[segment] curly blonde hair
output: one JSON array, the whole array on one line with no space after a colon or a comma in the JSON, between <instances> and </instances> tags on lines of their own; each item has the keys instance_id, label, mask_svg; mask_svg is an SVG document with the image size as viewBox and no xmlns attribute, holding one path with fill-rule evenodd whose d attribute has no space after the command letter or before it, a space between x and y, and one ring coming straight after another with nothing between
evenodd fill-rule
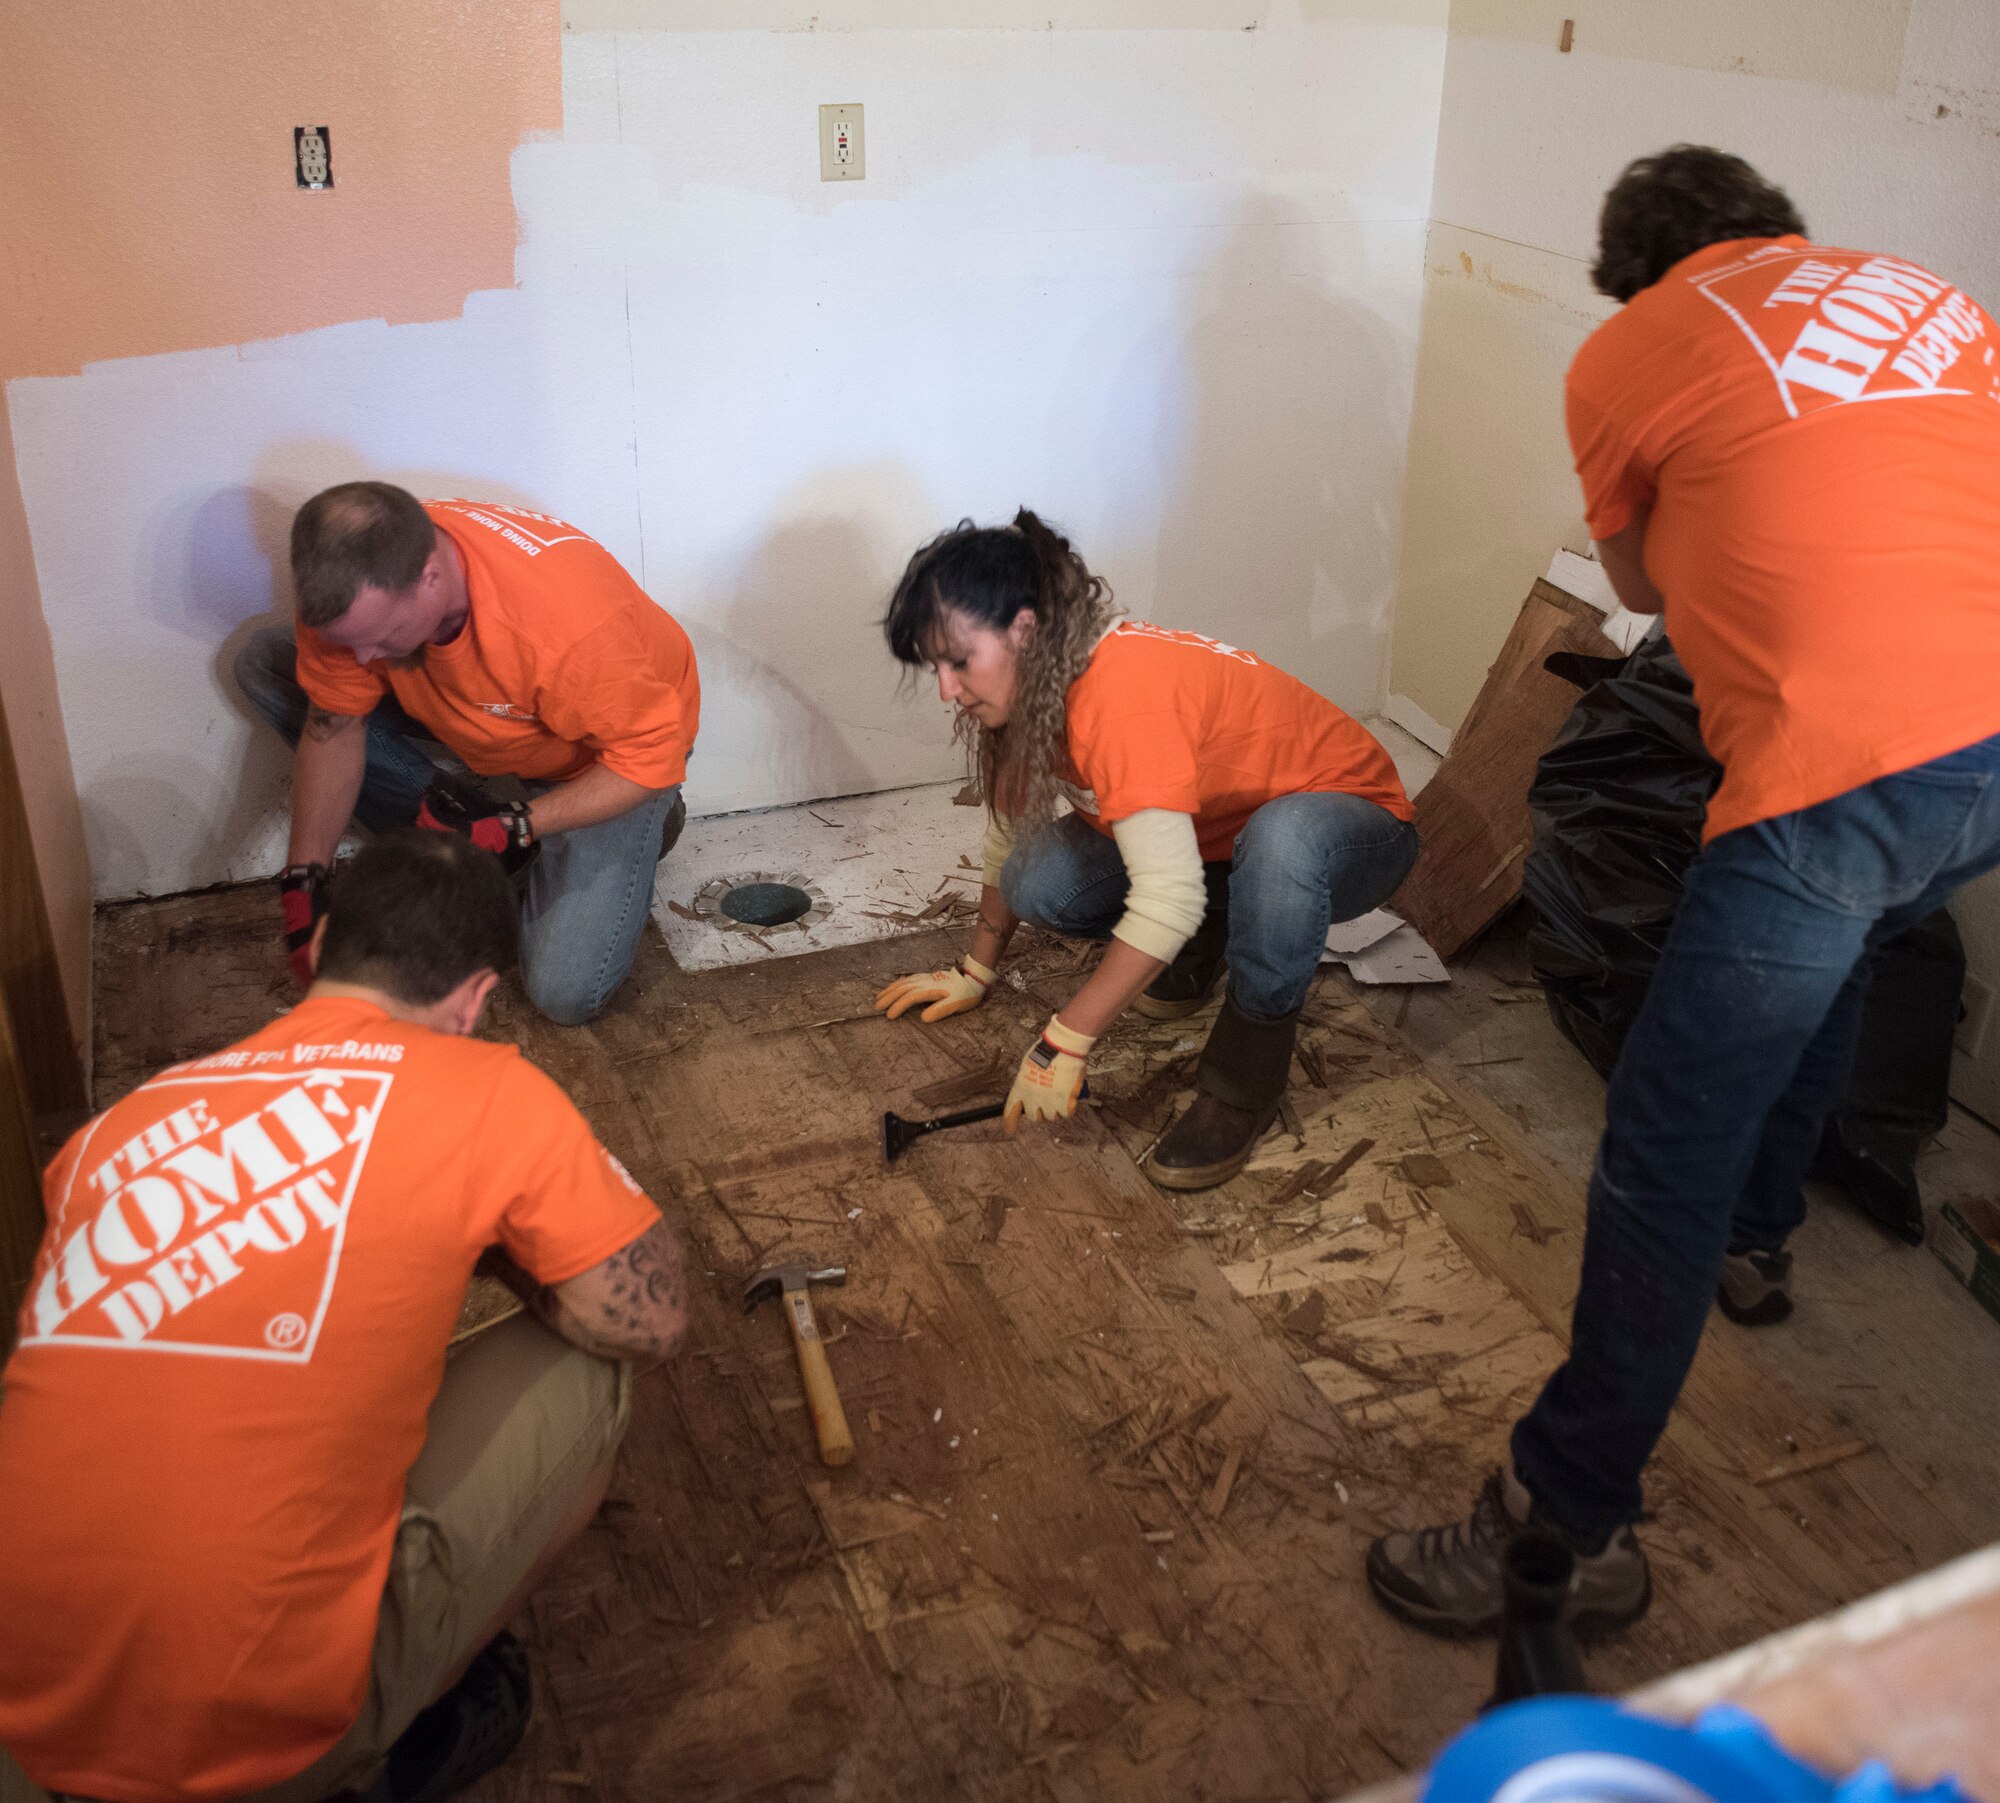
<instances>
[{"instance_id":1,"label":"curly blonde hair","mask_svg":"<svg viewBox=\"0 0 2000 1803\"><path fill-rule=\"evenodd\" d=\"M966 747L971 778L990 813L1004 813L1021 835L1053 821L1070 776L1066 708L1067 691L1088 665L1092 651L1117 616L1109 584L1090 571L1066 538L1024 507L1008 527L977 528L968 519L929 542L911 557L882 624L892 653L909 669L934 662L947 608L992 631L1006 632L1023 607L1031 611L1035 625L1018 655L1014 699L1006 725L989 729L961 711L954 734Z\"/></svg>"}]
</instances>

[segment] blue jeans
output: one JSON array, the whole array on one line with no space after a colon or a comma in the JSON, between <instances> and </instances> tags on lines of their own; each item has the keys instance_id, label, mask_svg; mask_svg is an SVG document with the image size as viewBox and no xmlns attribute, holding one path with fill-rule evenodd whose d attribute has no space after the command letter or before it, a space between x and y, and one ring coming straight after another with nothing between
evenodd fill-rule
<instances>
[{"instance_id":1,"label":"blue jeans","mask_svg":"<svg viewBox=\"0 0 2000 1803\"><path fill-rule=\"evenodd\" d=\"M1405 879L1418 854L1416 830L1373 802L1345 793L1301 793L1274 798L1254 813L1235 839L1227 947L1230 996L1239 1010L1257 1020L1277 1020L1301 1009L1319 963L1329 925L1367 912L1387 900ZM1116 842L1072 813L1017 844L1000 873L1000 888L1009 910L1024 919L1077 938L1108 939L1123 910L1129 882Z\"/></svg>"},{"instance_id":2,"label":"blue jeans","mask_svg":"<svg viewBox=\"0 0 2000 1803\"><path fill-rule=\"evenodd\" d=\"M1871 948L1939 907L1962 885L2000 862L2000 736L1798 812L1725 833L1696 857L1657 969L1610 1080L1605 1127L1589 1192L1586 1237L1568 1357L1513 1432L1513 1457L1519 1477L1556 1520L1591 1545L1641 1513L1640 1474L1667 1422L1695 1353L1727 1252L1779 1249L1804 1215L1803 1179L1826 1118L1844 1092L1854 1058Z\"/></svg>"},{"instance_id":3,"label":"blue jeans","mask_svg":"<svg viewBox=\"0 0 2000 1803\"><path fill-rule=\"evenodd\" d=\"M613 819L548 838L528 870L522 908L521 978L529 1000L559 1025L578 1025L596 1016L631 968L650 909L657 864L672 848L686 817L678 784ZM439 769L464 767L390 696L367 718L365 774L354 817L372 833L412 823L426 789ZM296 649L292 631L268 627L247 641L234 664L236 677L251 706L295 748L309 703L296 678ZM529 794L545 792L549 783L525 782Z\"/></svg>"}]
</instances>

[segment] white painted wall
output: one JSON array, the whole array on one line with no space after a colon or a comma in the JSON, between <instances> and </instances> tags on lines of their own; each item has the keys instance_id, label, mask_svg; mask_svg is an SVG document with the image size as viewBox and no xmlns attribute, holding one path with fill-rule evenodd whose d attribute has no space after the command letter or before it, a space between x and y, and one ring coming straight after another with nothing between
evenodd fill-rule
<instances>
[{"instance_id":1,"label":"white painted wall","mask_svg":"<svg viewBox=\"0 0 2000 1803\"><path fill-rule=\"evenodd\" d=\"M286 757L229 692L227 650L284 598L284 537L292 507L326 482L375 473L428 493L507 498L566 516L607 543L695 637L706 695L689 801L703 813L871 790L948 775L956 765L934 697L903 699L873 623L909 551L961 515L999 519L1025 500L1065 524L1133 611L1249 643L1358 712L1377 701L1392 592L1444 41L1442 0L1181 1L1195 25L1171 30L647 30L692 10L643 0L577 3L564 36L565 131L515 154L522 239L514 290L473 296L460 320L424 325L355 324L272 343L130 360L8 385L21 477L101 897L160 893L276 868ZM868 181L843 187L817 181L816 106L835 99L867 106Z\"/></svg>"}]
</instances>

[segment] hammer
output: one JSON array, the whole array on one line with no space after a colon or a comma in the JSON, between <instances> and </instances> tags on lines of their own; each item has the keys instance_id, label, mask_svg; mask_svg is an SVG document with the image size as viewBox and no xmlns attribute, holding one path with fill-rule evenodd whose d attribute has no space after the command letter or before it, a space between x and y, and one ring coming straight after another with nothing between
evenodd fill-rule
<instances>
[{"instance_id":1,"label":"hammer","mask_svg":"<svg viewBox=\"0 0 2000 1803\"><path fill-rule=\"evenodd\" d=\"M803 1261L768 1267L753 1277L744 1290L743 1311L747 1315L761 1302L782 1292L821 1458L827 1466L842 1466L852 1459L855 1444L837 1391L809 1297L808 1284L817 1282L843 1284L847 1275L844 1265L813 1269Z\"/></svg>"}]
</instances>

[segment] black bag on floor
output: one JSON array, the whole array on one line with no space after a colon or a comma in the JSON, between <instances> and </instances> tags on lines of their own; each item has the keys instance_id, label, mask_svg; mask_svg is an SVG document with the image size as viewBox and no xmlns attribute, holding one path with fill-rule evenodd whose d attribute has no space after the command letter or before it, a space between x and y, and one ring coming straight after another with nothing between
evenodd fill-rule
<instances>
[{"instance_id":1,"label":"black bag on floor","mask_svg":"<svg viewBox=\"0 0 2000 1803\"><path fill-rule=\"evenodd\" d=\"M1701 741L1691 681L1664 634L1657 632L1621 663L1566 659L1556 672L1588 687L1539 767L1530 795L1535 844L1525 864L1523 887L1537 917L1527 944L1557 1027L1607 1077L1643 999L1699 844L1703 812L1722 774ZM1841 1184L1877 1222L1915 1244L1923 1238L1923 1215L1914 1173L1915 1154L1946 1122L1950 1053L1965 968L1962 944L1949 913L1941 910L1876 950L1854 1079L1847 1098L1827 1126L1813 1174Z\"/></svg>"}]
</instances>

